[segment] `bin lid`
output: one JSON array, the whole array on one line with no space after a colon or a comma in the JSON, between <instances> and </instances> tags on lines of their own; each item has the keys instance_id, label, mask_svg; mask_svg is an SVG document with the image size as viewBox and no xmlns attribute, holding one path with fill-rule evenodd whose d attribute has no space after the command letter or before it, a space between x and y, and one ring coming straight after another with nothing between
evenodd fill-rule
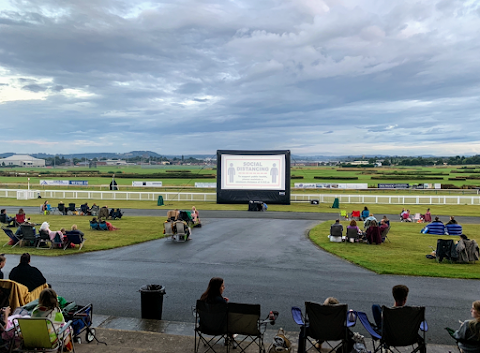
<instances>
[{"instance_id":1,"label":"bin lid","mask_svg":"<svg viewBox=\"0 0 480 353\"><path fill-rule=\"evenodd\" d=\"M148 284L150 285L145 285L140 288L140 291L143 292L160 292L165 293L165 287L161 285L153 284Z\"/></svg>"}]
</instances>

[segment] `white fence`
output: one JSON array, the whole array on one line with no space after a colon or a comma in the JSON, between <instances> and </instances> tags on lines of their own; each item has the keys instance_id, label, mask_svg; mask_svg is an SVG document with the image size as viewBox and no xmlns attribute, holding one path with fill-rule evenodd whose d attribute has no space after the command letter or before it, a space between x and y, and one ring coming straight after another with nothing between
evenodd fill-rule
<instances>
[{"instance_id":1,"label":"white fence","mask_svg":"<svg viewBox=\"0 0 480 353\"><path fill-rule=\"evenodd\" d=\"M317 200L321 203L333 203L337 197L341 203L364 204L412 204L435 205L480 205L480 196L476 195L443 196L437 195L423 195L419 196L411 195L351 195L341 194L337 195L331 194L291 194L291 202L307 202L311 200Z\"/></svg>"},{"instance_id":2,"label":"white fence","mask_svg":"<svg viewBox=\"0 0 480 353\"><path fill-rule=\"evenodd\" d=\"M216 202L216 193L169 192L133 192L111 191L56 190L32 190L18 189L0 189L0 198L15 198L24 199L28 197L29 199L36 198L40 195L44 199L50 199L73 200L77 199L86 200L123 200L146 201L156 201L160 195L166 201L184 201L207 202ZM291 202L308 202L312 200L317 200L321 203L333 203L336 197L341 203L364 204L412 204L435 205L480 205L480 195L460 195L456 196L424 195L419 196L411 195L373 195L321 194L291 194Z\"/></svg>"}]
</instances>

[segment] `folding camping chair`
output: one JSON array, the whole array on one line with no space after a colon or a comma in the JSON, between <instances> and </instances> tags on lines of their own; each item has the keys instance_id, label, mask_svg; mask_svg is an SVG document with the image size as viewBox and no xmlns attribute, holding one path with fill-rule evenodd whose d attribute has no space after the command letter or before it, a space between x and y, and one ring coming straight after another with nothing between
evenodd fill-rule
<instances>
[{"instance_id":1,"label":"folding camping chair","mask_svg":"<svg viewBox=\"0 0 480 353\"><path fill-rule=\"evenodd\" d=\"M16 352L63 352L65 347L71 345L72 352L75 352L73 344L72 331L70 328L72 322L70 321L64 325L61 329L57 331L51 320L46 318L18 318L13 320L18 324L14 326L18 337L22 337L22 341L20 347L13 350Z\"/></svg>"},{"instance_id":2,"label":"folding camping chair","mask_svg":"<svg viewBox=\"0 0 480 353\"><path fill-rule=\"evenodd\" d=\"M454 262L458 258L458 254L456 250L456 245L455 245L453 240L451 239L437 239L436 257L436 261L438 262L442 262L444 258L450 261L450 262Z\"/></svg>"},{"instance_id":3,"label":"folding camping chair","mask_svg":"<svg viewBox=\"0 0 480 353\"><path fill-rule=\"evenodd\" d=\"M50 236L48 232L44 230L40 230L39 233L37 240L37 249L43 249L52 248L52 243L50 239ZM51 246L47 247L42 247L41 245L43 244L48 246L49 242Z\"/></svg>"},{"instance_id":4,"label":"folding camping chair","mask_svg":"<svg viewBox=\"0 0 480 353\"><path fill-rule=\"evenodd\" d=\"M389 227L384 229L381 234L382 240L384 243L387 239L390 243L391 242L387 235L389 233L390 227L389 225Z\"/></svg>"},{"instance_id":5,"label":"folding camping chair","mask_svg":"<svg viewBox=\"0 0 480 353\"><path fill-rule=\"evenodd\" d=\"M356 228L347 228L346 235L346 241L344 242L348 243L348 242L352 243L356 242L359 238L359 236L358 232Z\"/></svg>"},{"instance_id":6,"label":"folding camping chair","mask_svg":"<svg viewBox=\"0 0 480 353\"><path fill-rule=\"evenodd\" d=\"M165 233L164 233L166 237L172 237L174 236L173 227L173 222L166 222L162 225L164 225L164 229Z\"/></svg>"},{"instance_id":7,"label":"folding camping chair","mask_svg":"<svg viewBox=\"0 0 480 353\"><path fill-rule=\"evenodd\" d=\"M238 352L245 353L248 348L253 345L258 346L259 353L265 352L264 341L264 335L267 323L271 320L260 320L261 309L259 304L228 303L228 323L227 327L230 337L234 337L235 334L240 335L236 338L232 338L233 348L238 347Z\"/></svg>"},{"instance_id":8,"label":"folding camping chair","mask_svg":"<svg viewBox=\"0 0 480 353\"><path fill-rule=\"evenodd\" d=\"M195 310L195 341L194 352L199 353L201 344L207 349L201 352L204 353L211 351L215 353L217 348L216 346L222 339L228 342L228 332L227 328L228 320L228 307L227 303L219 303L209 304L204 301L197 300Z\"/></svg>"},{"instance_id":9,"label":"folding camping chair","mask_svg":"<svg viewBox=\"0 0 480 353\"><path fill-rule=\"evenodd\" d=\"M64 248L65 251L71 244L75 244L80 245L78 250L80 251L82 248L86 239L81 236L81 235L67 231L66 233L67 239L65 239Z\"/></svg>"},{"instance_id":10,"label":"folding camping chair","mask_svg":"<svg viewBox=\"0 0 480 353\"><path fill-rule=\"evenodd\" d=\"M419 213L415 213L415 214L412 219L412 222L416 222L420 220L421 218L421 214Z\"/></svg>"},{"instance_id":11,"label":"folding camping chair","mask_svg":"<svg viewBox=\"0 0 480 353\"><path fill-rule=\"evenodd\" d=\"M85 215L91 215L91 211L88 206L87 204L82 204L80 207L80 209L84 216Z\"/></svg>"},{"instance_id":12,"label":"folding camping chair","mask_svg":"<svg viewBox=\"0 0 480 353\"><path fill-rule=\"evenodd\" d=\"M347 315L347 310L348 306L346 304L328 305L323 305L312 302L305 302L306 313L305 320L302 319L301 310L297 307L293 307L291 312L296 323L301 327L299 339L299 345L298 352L304 352L313 348L320 352L322 348L317 348L315 344L318 341L326 342L331 348L329 353L335 351L341 347L343 352L347 351L348 330ZM328 341L340 341L335 347ZM307 349L307 341L312 346Z\"/></svg>"},{"instance_id":13,"label":"folding camping chair","mask_svg":"<svg viewBox=\"0 0 480 353\"><path fill-rule=\"evenodd\" d=\"M340 210L340 218L342 218L346 220L350 219L349 218L348 214L346 210Z\"/></svg>"},{"instance_id":14,"label":"folding camping chair","mask_svg":"<svg viewBox=\"0 0 480 353\"><path fill-rule=\"evenodd\" d=\"M464 349L470 351L468 352L472 352L474 351L479 352L480 350L480 342L475 340L472 340L458 339L454 336L455 330L452 329L447 327L448 328L445 328L451 337L456 341L457 347L461 353L460 349Z\"/></svg>"},{"instance_id":15,"label":"folding camping chair","mask_svg":"<svg viewBox=\"0 0 480 353\"><path fill-rule=\"evenodd\" d=\"M95 205L92 205L91 209L90 210L91 215L93 216L97 216L99 211L99 206Z\"/></svg>"},{"instance_id":16,"label":"folding camping chair","mask_svg":"<svg viewBox=\"0 0 480 353\"><path fill-rule=\"evenodd\" d=\"M99 222L97 221L89 221L90 225L90 229L95 230L100 230L99 226Z\"/></svg>"},{"instance_id":17,"label":"folding camping chair","mask_svg":"<svg viewBox=\"0 0 480 353\"><path fill-rule=\"evenodd\" d=\"M20 240L20 246L31 246L36 247L38 242L38 233L37 235L33 226L29 224L23 224L19 227L21 228L22 236Z\"/></svg>"},{"instance_id":18,"label":"folding camping chair","mask_svg":"<svg viewBox=\"0 0 480 353\"><path fill-rule=\"evenodd\" d=\"M411 353L417 352L426 353L425 332L429 329L425 319L425 307L406 306L400 307L394 307L390 308L382 305L382 326L381 330L375 329L370 322L364 312L357 312L357 316L364 327L371 336L374 350L374 353L382 351L382 348L387 349L391 347L399 347L412 346L413 349ZM418 334L420 330L423 334Z\"/></svg>"},{"instance_id":19,"label":"folding camping chair","mask_svg":"<svg viewBox=\"0 0 480 353\"><path fill-rule=\"evenodd\" d=\"M56 210L54 211L58 211L61 215L65 215L66 213L66 209L64 204L63 203L59 203L57 206Z\"/></svg>"},{"instance_id":20,"label":"folding camping chair","mask_svg":"<svg viewBox=\"0 0 480 353\"><path fill-rule=\"evenodd\" d=\"M68 214L69 211L72 212L73 215L77 214L78 211L77 211L75 203L69 203L68 209L66 210Z\"/></svg>"},{"instance_id":21,"label":"folding camping chair","mask_svg":"<svg viewBox=\"0 0 480 353\"><path fill-rule=\"evenodd\" d=\"M360 211L352 211L351 216L352 219L358 221L360 220Z\"/></svg>"},{"instance_id":22,"label":"folding camping chair","mask_svg":"<svg viewBox=\"0 0 480 353\"><path fill-rule=\"evenodd\" d=\"M18 245L19 244L21 239L10 229L8 229L2 228L5 233L9 238L10 239L9 241L8 241L2 246L4 247L7 245L9 245L10 241L11 240L13 243L12 248Z\"/></svg>"},{"instance_id":23,"label":"folding camping chair","mask_svg":"<svg viewBox=\"0 0 480 353\"><path fill-rule=\"evenodd\" d=\"M175 224L176 232L173 236L173 239L179 242L186 242L190 234L190 231L187 225L185 225L183 221L176 221Z\"/></svg>"}]
</instances>

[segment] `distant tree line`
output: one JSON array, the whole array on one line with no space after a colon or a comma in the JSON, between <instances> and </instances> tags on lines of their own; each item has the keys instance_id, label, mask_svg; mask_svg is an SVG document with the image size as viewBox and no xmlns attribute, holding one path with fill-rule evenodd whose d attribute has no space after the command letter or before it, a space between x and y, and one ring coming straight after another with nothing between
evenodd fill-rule
<instances>
[{"instance_id":1,"label":"distant tree line","mask_svg":"<svg viewBox=\"0 0 480 353\"><path fill-rule=\"evenodd\" d=\"M378 161L381 161L382 165L386 166L390 165L409 166L422 166L447 165L480 165L480 155L470 156L472 157L458 156L453 157L404 157L400 156L390 157L375 157L371 158L355 159L349 156L343 164L347 164L350 162L355 160L368 161L368 165L361 165L357 167L370 167Z\"/></svg>"}]
</instances>

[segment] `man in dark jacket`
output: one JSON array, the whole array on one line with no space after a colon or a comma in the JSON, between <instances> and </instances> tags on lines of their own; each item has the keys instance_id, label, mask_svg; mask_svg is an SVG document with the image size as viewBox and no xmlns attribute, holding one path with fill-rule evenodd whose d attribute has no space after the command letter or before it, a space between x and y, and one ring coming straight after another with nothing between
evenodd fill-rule
<instances>
[{"instance_id":1,"label":"man in dark jacket","mask_svg":"<svg viewBox=\"0 0 480 353\"><path fill-rule=\"evenodd\" d=\"M32 291L38 287L46 283L46 280L41 272L35 267L30 266L30 253L23 253L20 258L20 264L12 269L9 275L9 279L16 282L20 283L28 287L28 291Z\"/></svg>"}]
</instances>

